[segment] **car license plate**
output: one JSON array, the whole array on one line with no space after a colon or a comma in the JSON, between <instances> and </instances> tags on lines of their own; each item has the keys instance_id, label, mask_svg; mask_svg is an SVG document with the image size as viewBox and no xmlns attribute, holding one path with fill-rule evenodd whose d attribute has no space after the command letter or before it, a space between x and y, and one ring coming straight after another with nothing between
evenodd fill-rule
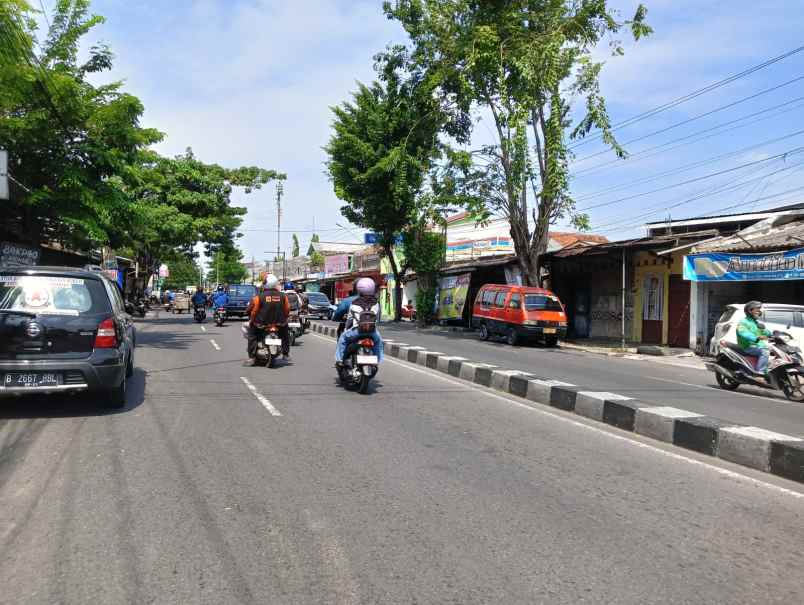
<instances>
[{"instance_id":1,"label":"car license plate","mask_svg":"<svg viewBox=\"0 0 804 605\"><path fill-rule=\"evenodd\" d=\"M282 342L280 339L274 339L267 337L265 340L265 345L268 346L281 346Z\"/></svg>"},{"instance_id":2,"label":"car license plate","mask_svg":"<svg viewBox=\"0 0 804 605\"><path fill-rule=\"evenodd\" d=\"M5 375L4 386L14 388L25 388L48 387L59 386L61 383L61 375L54 373L9 373Z\"/></svg>"},{"instance_id":3,"label":"car license plate","mask_svg":"<svg viewBox=\"0 0 804 605\"><path fill-rule=\"evenodd\" d=\"M302 325L298 322L291 322L287 325L291 328L300 328L301 326Z\"/></svg>"},{"instance_id":4,"label":"car license plate","mask_svg":"<svg viewBox=\"0 0 804 605\"><path fill-rule=\"evenodd\" d=\"M544 328L543 331L544 334L554 334L557 332L556 328Z\"/></svg>"},{"instance_id":5,"label":"car license plate","mask_svg":"<svg viewBox=\"0 0 804 605\"><path fill-rule=\"evenodd\" d=\"M358 365L378 365L378 357L371 355L357 355L356 360Z\"/></svg>"}]
</instances>

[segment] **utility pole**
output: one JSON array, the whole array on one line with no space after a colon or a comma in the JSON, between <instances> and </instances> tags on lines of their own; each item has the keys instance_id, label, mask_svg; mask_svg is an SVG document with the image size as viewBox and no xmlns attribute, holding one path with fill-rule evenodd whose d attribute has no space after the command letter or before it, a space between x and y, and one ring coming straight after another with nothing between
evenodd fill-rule
<instances>
[{"instance_id":1,"label":"utility pole","mask_svg":"<svg viewBox=\"0 0 804 605\"><path fill-rule=\"evenodd\" d=\"M283 193L283 185L281 180L277 182L276 194L277 208L277 239L276 256L276 260L278 260L280 253L280 246L281 224L281 197Z\"/></svg>"}]
</instances>

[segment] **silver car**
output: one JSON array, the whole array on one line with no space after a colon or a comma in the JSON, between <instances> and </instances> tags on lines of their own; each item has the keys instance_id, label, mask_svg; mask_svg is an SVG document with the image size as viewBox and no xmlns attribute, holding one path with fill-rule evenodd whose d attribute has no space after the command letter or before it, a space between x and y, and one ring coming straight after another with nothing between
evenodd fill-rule
<instances>
[{"instance_id":1,"label":"silver car","mask_svg":"<svg viewBox=\"0 0 804 605\"><path fill-rule=\"evenodd\" d=\"M788 332L793 337L792 344L804 350L804 306L770 303L763 303L762 321L770 331ZM712 356L716 356L719 352L720 342L724 340L730 343L737 344L737 325L745 318L744 304L731 304L726 307L714 328L714 332L710 342L709 351Z\"/></svg>"}]
</instances>

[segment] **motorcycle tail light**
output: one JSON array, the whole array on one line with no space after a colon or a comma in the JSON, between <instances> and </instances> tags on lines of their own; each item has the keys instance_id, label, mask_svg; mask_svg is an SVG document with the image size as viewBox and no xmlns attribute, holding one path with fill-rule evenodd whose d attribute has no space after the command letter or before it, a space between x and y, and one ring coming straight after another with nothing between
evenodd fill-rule
<instances>
[{"instance_id":1,"label":"motorcycle tail light","mask_svg":"<svg viewBox=\"0 0 804 605\"><path fill-rule=\"evenodd\" d=\"M373 340L369 339L363 339L359 341L359 345L370 347L374 345L374 344Z\"/></svg>"}]
</instances>

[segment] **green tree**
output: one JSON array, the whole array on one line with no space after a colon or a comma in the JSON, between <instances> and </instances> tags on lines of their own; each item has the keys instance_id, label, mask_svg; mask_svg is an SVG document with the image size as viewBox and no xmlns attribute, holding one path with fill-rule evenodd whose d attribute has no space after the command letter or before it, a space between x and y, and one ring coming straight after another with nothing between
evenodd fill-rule
<instances>
[{"instance_id":1,"label":"green tree","mask_svg":"<svg viewBox=\"0 0 804 605\"><path fill-rule=\"evenodd\" d=\"M163 289L182 290L191 285L197 285L201 284L202 278L202 273L200 268L195 260L186 256L179 254L174 254L163 259L169 270L170 276L165 279L164 285Z\"/></svg>"},{"instance_id":2,"label":"green tree","mask_svg":"<svg viewBox=\"0 0 804 605\"><path fill-rule=\"evenodd\" d=\"M406 267L410 268L416 273L417 279L416 305L417 319L420 327L430 323L433 318L433 313L436 290L436 281L443 264L446 241L443 232L436 230L439 224L428 221L428 215L423 215L417 222L407 228L403 234L403 244Z\"/></svg>"},{"instance_id":3,"label":"green tree","mask_svg":"<svg viewBox=\"0 0 804 605\"><path fill-rule=\"evenodd\" d=\"M37 243L45 239L81 249L88 249L109 241L119 222L129 211L129 201L118 186L119 179L126 177L144 149L163 138L160 132L139 126L144 107L137 98L122 91L120 82L96 86L87 81L89 76L110 69L112 54L106 46L98 45L91 48L85 61L79 61L79 40L103 19L88 14L89 0L59 0L55 5L47 38L33 52L28 43L36 36L36 22L25 16L25 3L4 1L0 25L7 26L10 18L16 29L2 32L3 37L22 38L16 50L9 52L5 45L0 70L0 139L12 158L12 175L20 185L12 187L12 199L4 208L4 226L7 231Z\"/></svg>"},{"instance_id":4,"label":"green tree","mask_svg":"<svg viewBox=\"0 0 804 605\"><path fill-rule=\"evenodd\" d=\"M233 249L221 250L216 251L208 263L209 270L207 274L208 280L216 284L230 284L243 282L250 274L243 264L243 256L241 251L234 247Z\"/></svg>"},{"instance_id":5,"label":"green tree","mask_svg":"<svg viewBox=\"0 0 804 605\"><path fill-rule=\"evenodd\" d=\"M321 240L317 234L313 234L311 238L309 248L308 246L307 256L311 256L312 257L315 252L314 246L312 244L317 243Z\"/></svg>"},{"instance_id":6,"label":"green tree","mask_svg":"<svg viewBox=\"0 0 804 605\"><path fill-rule=\"evenodd\" d=\"M459 109L465 126L478 108L487 110L493 117L496 142L461 158L461 162L476 161L471 177L477 193L473 210L479 214L500 213L506 216L525 282L537 286L540 280L540 257L547 248L549 225L567 216L580 228L587 227L589 218L576 212L569 190L569 140L583 137L598 128L600 138L622 157L626 153L615 141L598 78L604 63L593 60L592 53L604 38L610 37L612 54L623 55L623 48L614 36L627 26L636 40L653 31L645 24L646 10L641 4L632 20L621 21L605 0L509 0L505 2L480 2L476 0L399 0L383 3L386 15L401 22L413 44L412 61L429 76L444 104ZM572 124L572 100L582 100L581 119Z\"/></svg>"},{"instance_id":7,"label":"green tree","mask_svg":"<svg viewBox=\"0 0 804 605\"><path fill-rule=\"evenodd\" d=\"M300 247L299 240L295 232L292 237L292 257L295 258L300 255Z\"/></svg>"},{"instance_id":8,"label":"green tree","mask_svg":"<svg viewBox=\"0 0 804 605\"><path fill-rule=\"evenodd\" d=\"M399 322L401 311L401 271L394 257L393 248L398 236L419 217L419 198L425 177L440 149L438 133L444 125L444 116L437 101L430 94L426 83L414 72L404 73L400 68L403 56L394 52L378 57L378 70L381 81L376 81L369 86L359 84L352 100L332 109L335 117L331 139L325 149L329 157L327 165L336 195L347 204L341 207L341 214L352 223L376 232L382 253L389 260L395 280L395 319Z\"/></svg>"}]
</instances>

